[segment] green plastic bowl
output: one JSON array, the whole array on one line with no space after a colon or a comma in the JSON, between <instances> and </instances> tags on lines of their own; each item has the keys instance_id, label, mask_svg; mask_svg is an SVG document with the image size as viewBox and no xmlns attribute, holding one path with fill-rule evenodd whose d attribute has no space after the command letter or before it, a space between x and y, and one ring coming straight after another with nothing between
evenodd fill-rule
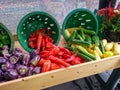
<instances>
[{"instance_id":1,"label":"green plastic bowl","mask_svg":"<svg viewBox=\"0 0 120 90\"><path fill-rule=\"evenodd\" d=\"M68 39L65 33L65 29L69 28L78 27L82 26L83 28L95 31L97 36L98 32L98 22L96 17L90 10L82 8L78 8L80 9L76 9L70 12L65 18L62 25L62 33L65 40L67 41Z\"/></svg>"},{"instance_id":2,"label":"green plastic bowl","mask_svg":"<svg viewBox=\"0 0 120 90\"><path fill-rule=\"evenodd\" d=\"M12 33L11 33L9 29L8 31L8 28L4 25L1 23L0 24L0 32L2 31L4 33L8 36L7 41L9 41L9 43L7 44L9 48L9 52L11 52L13 50L14 46L14 41ZM1 41L1 37L0 39ZM1 34L3 33L0 33ZM5 41L4 40L4 42L5 42ZM4 44L3 43L3 45L4 45Z\"/></svg>"},{"instance_id":3,"label":"green plastic bowl","mask_svg":"<svg viewBox=\"0 0 120 90\"><path fill-rule=\"evenodd\" d=\"M48 13L39 11L34 11L36 12L32 12L23 17L19 23L17 28L17 32L18 40L23 48L27 51L29 52L33 49L29 47L28 44L28 39L30 35L31 34L37 30L42 28L46 28L50 29L50 35L53 39L54 40L54 44L58 45L58 44L60 40L60 27L58 23L55 18L54 18L50 15Z\"/></svg>"}]
</instances>

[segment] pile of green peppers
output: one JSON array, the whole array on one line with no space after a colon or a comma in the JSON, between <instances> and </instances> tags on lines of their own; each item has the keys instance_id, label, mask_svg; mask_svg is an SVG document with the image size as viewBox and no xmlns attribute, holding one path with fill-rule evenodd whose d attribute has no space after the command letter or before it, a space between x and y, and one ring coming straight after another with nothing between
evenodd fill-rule
<instances>
[{"instance_id":1,"label":"pile of green peppers","mask_svg":"<svg viewBox=\"0 0 120 90\"><path fill-rule=\"evenodd\" d=\"M9 36L5 30L4 29L0 29L0 49L2 49L3 45L8 45L8 47L10 43L10 39Z\"/></svg>"}]
</instances>

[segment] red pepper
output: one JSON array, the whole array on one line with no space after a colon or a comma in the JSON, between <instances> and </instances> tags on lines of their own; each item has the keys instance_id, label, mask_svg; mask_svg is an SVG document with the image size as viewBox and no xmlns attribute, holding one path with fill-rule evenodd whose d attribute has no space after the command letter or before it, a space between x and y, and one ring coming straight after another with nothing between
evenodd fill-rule
<instances>
[{"instance_id":1,"label":"red pepper","mask_svg":"<svg viewBox=\"0 0 120 90\"><path fill-rule=\"evenodd\" d=\"M59 51L58 54L60 56L61 56L65 53L63 51Z\"/></svg>"},{"instance_id":2,"label":"red pepper","mask_svg":"<svg viewBox=\"0 0 120 90\"><path fill-rule=\"evenodd\" d=\"M74 54L69 58L64 60L67 62L70 62L76 58L76 55Z\"/></svg>"},{"instance_id":3,"label":"red pepper","mask_svg":"<svg viewBox=\"0 0 120 90\"><path fill-rule=\"evenodd\" d=\"M51 50L52 48L57 47L52 43L50 42L46 42L46 48L47 50Z\"/></svg>"},{"instance_id":4,"label":"red pepper","mask_svg":"<svg viewBox=\"0 0 120 90\"><path fill-rule=\"evenodd\" d=\"M43 65L42 70L42 72L46 72L50 70L51 62L50 60L46 60Z\"/></svg>"},{"instance_id":5,"label":"red pepper","mask_svg":"<svg viewBox=\"0 0 120 90\"><path fill-rule=\"evenodd\" d=\"M80 64L82 59L78 57L75 57L74 61L73 59L71 63L72 65L79 64Z\"/></svg>"},{"instance_id":6,"label":"red pepper","mask_svg":"<svg viewBox=\"0 0 120 90\"><path fill-rule=\"evenodd\" d=\"M65 66L61 65L60 64L60 68L65 68Z\"/></svg>"},{"instance_id":7,"label":"red pepper","mask_svg":"<svg viewBox=\"0 0 120 90\"><path fill-rule=\"evenodd\" d=\"M38 63L38 66L41 66L39 67L43 66L43 65L46 60L42 58L41 58Z\"/></svg>"},{"instance_id":8,"label":"red pepper","mask_svg":"<svg viewBox=\"0 0 120 90\"><path fill-rule=\"evenodd\" d=\"M36 41L37 38L35 37L31 37L30 36L29 41Z\"/></svg>"},{"instance_id":9,"label":"red pepper","mask_svg":"<svg viewBox=\"0 0 120 90\"><path fill-rule=\"evenodd\" d=\"M48 50L44 50L40 52L40 55L43 55L50 52Z\"/></svg>"},{"instance_id":10,"label":"red pepper","mask_svg":"<svg viewBox=\"0 0 120 90\"><path fill-rule=\"evenodd\" d=\"M53 43L54 40L49 36L48 39L49 42Z\"/></svg>"},{"instance_id":11,"label":"red pepper","mask_svg":"<svg viewBox=\"0 0 120 90\"><path fill-rule=\"evenodd\" d=\"M62 55L66 62L66 59L70 58L71 56L72 55L64 54Z\"/></svg>"},{"instance_id":12,"label":"red pepper","mask_svg":"<svg viewBox=\"0 0 120 90\"><path fill-rule=\"evenodd\" d=\"M30 41L29 40L29 45L31 48L35 48L35 46L34 42Z\"/></svg>"},{"instance_id":13,"label":"red pepper","mask_svg":"<svg viewBox=\"0 0 120 90\"><path fill-rule=\"evenodd\" d=\"M37 36L33 34L35 33L31 34L30 37L31 38L35 38Z\"/></svg>"},{"instance_id":14,"label":"red pepper","mask_svg":"<svg viewBox=\"0 0 120 90\"><path fill-rule=\"evenodd\" d=\"M83 59L82 58L81 63L85 63L87 61Z\"/></svg>"},{"instance_id":15,"label":"red pepper","mask_svg":"<svg viewBox=\"0 0 120 90\"><path fill-rule=\"evenodd\" d=\"M73 60L71 63L73 65L82 63L78 60Z\"/></svg>"},{"instance_id":16,"label":"red pepper","mask_svg":"<svg viewBox=\"0 0 120 90\"><path fill-rule=\"evenodd\" d=\"M61 55L57 55L58 58L63 59L63 56Z\"/></svg>"},{"instance_id":17,"label":"red pepper","mask_svg":"<svg viewBox=\"0 0 120 90\"><path fill-rule=\"evenodd\" d=\"M40 52L42 39L42 35L40 33L37 39L37 51Z\"/></svg>"},{"instance_id":18,"label":"red pepper","mask_svg":"<svg viewBox=\"0 0 120 90\"><path fill-rule=\"evenodd\" d=\"M43 58L47 59L48 58L50 54L48 53L40 55L41 58Z\"/></svg>"},{"instance_id":19,"label":"red pepper","mask_svg":"<svg viewBox=\"0 0 120 90\"><path fill-rule=\"evenodd\" d=\"M62 65L66 67L70 66L70 64L65 62L64 60L59 58L52 55L50 57L49 55L49 60L50 58L51 62L56 63L60 65Z\"/></svg>"},{"instance_id":20,"label":"red pepper","mask_svg":"<svg viewBox=\"0 0 120 90\"><path fill-rule=\"evenodd\" d=\"M46 42L51 42L52 44L54 40L48 35L46 35L46 39L45 37Z\"/></svg>"},{"instance_id":21,"label":"red pepper","mask_svg":"<svg viewBox=\"0 0 120 90\"><path fill-rule=\"evenodd\" d=\"M44 50L39 53L39 54L41 58L48 58L49 54L50 55L49 51L45 50Z\"/></svg>"},{"instance_id":22,"label":"red pepper","mask_svg":"<svg viewBox=\"0 0 120 90\"><path fill-rule=\"evenodd\" d=\"M46 32L50 33L48 31L44 31L48 29L43 28L39 30L37 30L33 33L31 34L28 41L29 41L29 46L32 48L36 48L39 53L41 50L45 50L47 48L48 50L52 50L50 49L56 46L53 44L53 42L54 40L48 35L44 33L48 33Z\"/></svg>"},{"instance_id":23,"label":"red pepper","mask_svg":"<svg viewBox=\"0 0 120 90\"><path fill-rule=\"evenodd\" d=\"M59 68L61 67L59 65L55 63L51 63L50 70L60 69Z\"/></svg>"},{"instance_id":24,"label":"red pepper","mask_svg":"<svg viewBox=\"0 0 120 90\"><path fill-rule=\"evenodd\" d=\"M48 37L46 35L45 40L45 42L48 43L49 41L48 42Z\"/></svg>"},{"instance_id":25,"label":"red pepper","mask_svg":"<svg viewBox=\"0 0 120 90\"><path fill-rule=\"evenodd\" d=\"M57 55L60 50L57 46L53 48L52 48L49 53L51 55Z\"/></svg>"},{"instance_id":26,"label":"red pepper","mask_svg":"<svg viewBox=\"0 0 120 90\"><path fill-rule=\"evenodd\" d=\"M60 50L69 55L73 54L70 52L72 51L67 50L69 49L64 48L60 48Z\"/></svg>"},{"instance_id":27,"label":"red pepper","mask_svg":"<svg viewBox=\"0 0 120 90\"><path fill-rule=\"evenodd\" d=\"M43 37L42 41L42 45L40 46L42 46L42 50L45 50L45 41Z\"/></svg>"}]
</instances>

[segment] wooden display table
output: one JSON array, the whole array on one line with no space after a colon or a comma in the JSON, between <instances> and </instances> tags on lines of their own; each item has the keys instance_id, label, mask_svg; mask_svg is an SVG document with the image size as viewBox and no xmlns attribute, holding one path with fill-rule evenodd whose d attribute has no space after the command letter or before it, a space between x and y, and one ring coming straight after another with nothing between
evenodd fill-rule
<instances>
[{"instance_id":1,"label":"wooden display table","mask_svg":"<svg viewBox=\"0 0 120 90\"><path fill-rule=\"evenodd\" d=\"M120 68L120 55L119 55L99 60L89 62L80 64L78 65L71 66L66 68L55 70L44 73L39 74L30 76L28 77L23 78L10 81L3 83L0 84L0 90L38 90L43 89L56 85L67 82L78 79L92 75L107 71L108 70L119 68ZM65 42L62 37L61 40L59 44L59 46L63 46ZM15 45L15 47L17 47L21 48L18 42L16 40Z\"/></svg>"}]
</instances>

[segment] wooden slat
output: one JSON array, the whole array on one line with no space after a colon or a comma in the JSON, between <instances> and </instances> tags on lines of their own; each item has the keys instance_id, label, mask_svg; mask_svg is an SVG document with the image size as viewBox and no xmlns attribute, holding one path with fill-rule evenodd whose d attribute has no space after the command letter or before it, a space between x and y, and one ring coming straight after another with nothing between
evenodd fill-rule
<instances>
[{"instance_id":1,"label":"wooden slat","mask_svg":"<svg viewBox=\"0 0 120 90\"><path fill-rule=\"evenodd\" d=\"M0 84L0 90L11 90L9 89L14 90L38 90L42 89L56 85L67 82L73 80L81 78L92 75L106 71L112 69L119 68L120 66L120 55L119 55L117 56L116 56L108 58L101 60L89 62L78 65L75 65L67 68L61 69L56 70L47 72L46 73L42 73L37 75L30 76L25 78L15 80L3 83Z\"/></svg>"}]
</instances>

